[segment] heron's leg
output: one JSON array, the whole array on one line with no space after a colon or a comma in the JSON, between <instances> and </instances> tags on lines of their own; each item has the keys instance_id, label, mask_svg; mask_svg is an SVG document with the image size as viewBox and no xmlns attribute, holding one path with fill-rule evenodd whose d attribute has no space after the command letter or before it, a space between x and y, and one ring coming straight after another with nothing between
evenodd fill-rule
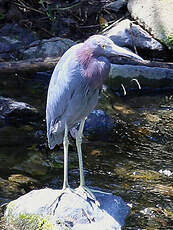
<instances>
[{"instance_id":1,"label":"heron's leg","mask_svg":"<svg viewBox=\"0 0 173 230\"><path fill-rule=\"evenodd\" d=\"M82 141L83 131L85 120L84 118L82 121L81 119L81 121L78 133L76 139L76 144L78 155L79 161L80 177L80 186L85 186L84 172L83 167L82 151L81 147Z\"/></svg>"},{"instance_id":2,"label":"heron's leg","mask_svg":"<svg viewBox=\"0 0 173 230\"><path fill-rule=\"evenodd\" d=\"M70 187L68 183L68 148L69 144L68 135L68 127L66 122L65 125L65 129L63 142L64 150L64 178L63 187L61 191L60 190L58 196L57 194L57 198L50 206L50 207L54 205L55 205L55 208L57 208L57 206L63 194L68 193L73 193L73 191Z\"/></svg>"},{"instance_id":3,"label":"heron's leg","mask_svg":"<svg viewBox=\"0 0 173 230\"><path fill-rule=\"evenodd\" d=\"M80 177L80 185L78 189L77 189L78 191L82 189L85 194L85 197L89 196L91 198L95 200L96 200L95 196L94 195L89 188L88 189L85 183L84 172L83 168L82 151L81 147L83 134L83 130L85 121L85 119L82 119L80 125L79 129L76 139L76 144L78 155L79 161Z\"/></svg>"},{"instance_id":4,"label":"heron's leg","mask_svg":"<svg viewBox=\"0 0 173 230\"><path fill-rule=\"evenodd\" d=\"M68 148L69 144L68 135L68 127L66 123L65 124L65 130L63 143L64 147L64 175L63 190L66 190L64 189L69 188L68 179Z\"/></svg>"}]
</instances>

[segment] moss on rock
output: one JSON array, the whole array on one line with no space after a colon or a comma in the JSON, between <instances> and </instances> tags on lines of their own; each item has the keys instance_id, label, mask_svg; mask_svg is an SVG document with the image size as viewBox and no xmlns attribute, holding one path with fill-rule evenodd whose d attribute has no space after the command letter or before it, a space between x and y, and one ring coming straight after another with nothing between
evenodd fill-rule
<instances>
[{"instance_id":1,"label":"moss on rock","mask_svg":"<svg viewBox=\"0 0 173 230\"><path fill-rule=\"evenodd\" d=\"M8 204L6 212L6 220L8 227L9 230L14 229L18 229L22 230L26 229L35 230L54 230L56 229L53 223L51 223L51 221L49 217L47 216L45 217L41 215L34 214L30 214L22 213L18 215L14 215L16 208L17 210L17 205L15 201L13 201Z\"/></svg>"},{"instance_id":2,"label":"moss on rock","mask_svg":"<svg viewBox=\"0 0 173 230\"><path fill-rule=\"evenodd\" d=\"M60 221L58 220L52 219L51 216L47 215L46 216L37 214L31 214L23 213L17 214L16 210L18 209L18 205L16 201L11 201L7 206L6 212L4 218L5 216L4 221L8 227L8 230L52 230L69 230L68 226L67 226Z\"/></svg>"},{"instance_id":3,"label":"moss on rock","mask_svg":"<svg viewBox=\"0 0 173 230\"><path fill-rule=\"evenodd\" d=\"M37 230L53 230L54 228L53 224L50 221L48 217L44 217L40 215L32 214L20 214L18 218L20 224L20 221L24 226L28 226L28 229Z\"/></svg>"}]
</instances>

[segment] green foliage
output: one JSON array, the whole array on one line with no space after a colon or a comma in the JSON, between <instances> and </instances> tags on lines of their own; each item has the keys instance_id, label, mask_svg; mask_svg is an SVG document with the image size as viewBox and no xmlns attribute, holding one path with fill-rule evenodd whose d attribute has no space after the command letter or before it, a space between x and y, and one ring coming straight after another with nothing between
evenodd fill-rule
<instances>
[{"instance_id":1,"label":"green foliage","mask_svg":"<svg viewBox=\"0 0 173 230\"><path fill-rule=\"evenodd\" d=\"M0 13L0 20L2 20L6 17L5 16L1 11Z\"/></svg>"},{"instance_id":2,"label":"green foliage","mask_svg":"<svg viewBox=\"0 0 173 230\"><path fill-rule=\"evenodd\" d=\"M56 15L54 11L51 7L47 6L46 1L44 0L40 0L39 2L42 6L47 15L50 20L54 22L55 20L56 22Z\"/></svg>"},{"instance_id":3,"label":"green foliage","mask_svg":"<svg viewBox=\"0 0 173 230\"><path fill-rule=\"evenodd\" d=\"M44 6L45 0L40 0L39 3Z\"/></svg>"},{"instance_id":4,"label":"green foliage","mask_svg":"<svg viewBox=\"0 0 173 230\"><path fill-rule=\"evenodd\" d=\"M173 34L170 34L166 36L167 38L167 42L169 46L169 47L173 49Z\"/></svg>"}]
</instances>

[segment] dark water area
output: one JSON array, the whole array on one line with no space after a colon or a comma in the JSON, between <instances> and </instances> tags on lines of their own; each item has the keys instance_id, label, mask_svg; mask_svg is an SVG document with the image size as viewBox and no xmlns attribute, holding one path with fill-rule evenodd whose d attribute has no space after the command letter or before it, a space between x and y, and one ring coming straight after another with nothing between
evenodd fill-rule
<instances>
[{"instance_id":1,"label":"dark water area","mask_svg":"<svg viewBox=\"0 0 173 230\"><path fill-rule=\"evenodd\" d=\"M113 131L109 138L104 141L97 141L89 137L85 139L83 146L83 153L86 182L89 187L98 189L109 192L120 196L128 203L131 208L131 214L127 219L124 229L128 230L132 229L139 230L173 229L173 122L173 97L165 92L161 94L119 97L105 92L101 98L98 107L102 109L112 116L115 122L115 126ZM37 108L40 113L42 118L38 121L29 121L24 123L18 122L10 122L5 124L0 120L0 216L2 216L5 207L5 203L18 197L34 189L47 187L56 188L61 188L63 179L63 148L61 147L51 151L47 149L46 144L45 108L48 80L46 75L36 79L29 77L22 78L21 76L1 76L0 87L0 95L28 103ZM69 179L71 187L77 187L79 184L79 178L78 161L74 141L71 139L70 154ZM0 223L0 229L4 229L3 220Z\"/></svg>"}]
</instances>

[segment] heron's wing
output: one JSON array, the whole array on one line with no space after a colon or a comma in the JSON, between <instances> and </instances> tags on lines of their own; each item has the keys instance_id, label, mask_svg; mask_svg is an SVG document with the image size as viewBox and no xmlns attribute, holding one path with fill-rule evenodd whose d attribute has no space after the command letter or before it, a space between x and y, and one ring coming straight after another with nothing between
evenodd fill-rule
<instances>
[{"instance_id":1,"label":"heron's wing","mask_svg":"<svg viewBox=\"0 0 173 230\"><path fill-rule=\"evenodd\" d=\"M82 78L80 72L80 67L76 57L76 53L79 48L80 48L81 44L79 44L70 48L62 57L56 66L52 75L49 86L47 98L46 115L47 129L47 133L49 145L52 148L57 144L62 142L62 131L64 128L65 117L63 117L64 114L68 107L72 97L75 92L75 89L77 89L80 87ZM58 126L58 130L59 134L61 134L60 137L56 136L56 143L49 143L54 140L52 139L51 141L51 136L52 130L56 128L55 125L58 121L59 122Z\"/></svg>"}]
</instances>

